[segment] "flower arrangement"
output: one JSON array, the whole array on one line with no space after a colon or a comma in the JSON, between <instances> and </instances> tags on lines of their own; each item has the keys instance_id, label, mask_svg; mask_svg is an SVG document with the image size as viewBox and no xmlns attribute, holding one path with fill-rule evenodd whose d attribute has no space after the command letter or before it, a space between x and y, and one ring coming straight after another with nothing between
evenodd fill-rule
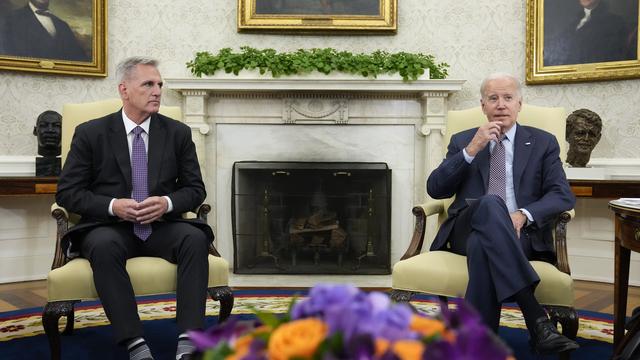
<instances>
[{"instance_id":1,"label":"flower arrangement","mask_svg":"<svg viewBox=\"0 0 640 360\"><path fill-rule=\"evenodd\" d=\"M272 360L301 359L363 359L405 360L416 359L484 359L512 359L510 350L482 324L478 315L463 303L459 303L456 311L449 310L447 306L441 304L441 319L435 319L416 313L406 304L392 303L386 294L375 292L366 293L353 286L343 285L317 285L310 290L309 297L300 301L293 301L289 311L284 317L280 318L273 314L258 313L259 322L242 322L234 318L225 323L201 332L191 332L190 336L197 348L202 359L249 360L268 359Z\"/></svg>"}]
</instances>

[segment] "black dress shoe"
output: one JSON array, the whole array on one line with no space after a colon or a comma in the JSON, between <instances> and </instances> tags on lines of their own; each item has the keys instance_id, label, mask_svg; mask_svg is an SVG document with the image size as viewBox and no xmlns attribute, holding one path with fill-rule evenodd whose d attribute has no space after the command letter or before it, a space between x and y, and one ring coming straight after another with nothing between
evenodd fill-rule
<instances>
[{"instance_id":1,"label":"black dress shoe","mask_svg":"<svg viewBox=\"0 0 640 360\"><path fill-rule=\"evenodd\" d=\"M574 341L559 333L557 329L547 317L541 317L536 320L533 334L531 334L530 344L537 353L543 355L554 354L579 348L579 345Z\"/></svg>"}]
</instances>

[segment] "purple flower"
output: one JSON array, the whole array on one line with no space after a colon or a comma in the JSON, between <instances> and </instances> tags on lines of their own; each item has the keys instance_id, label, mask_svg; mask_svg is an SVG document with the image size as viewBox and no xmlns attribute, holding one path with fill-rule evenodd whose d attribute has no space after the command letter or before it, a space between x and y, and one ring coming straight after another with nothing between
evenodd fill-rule
<instances>
[{"instance_id":1,"label":"purple flower","mask_svg":"<svg viewBox=\"0 0 640 360\"><path fill-rule=\"evenodd\" d=\"M351 285L335 285L321 284L313 287L310 292L308 298L295 304L291 312L292 319L297 319L316 316L322 317L327 310L333 307L340 307L351 302L352 298L358 294L361 290Z\"/></svg>"},{"instance_id":2,"label":"purple flower","mask_svg":"<svg viewBox=\"0 0 640 360\"><path fill-rule=\"evenodd\" d=\"M259 338L254 338L249 347L249 353L245 354L242 360L267 360L266 355L264 351L267 347L267 343L263 339Z\"/></svg>"},{"instance_id":3,"label":"purple flower","mask_svg":"<svg viewBox=\"0 0 640 360\"><path fill-rule=\"evenodd\" d=\"M401 339L418 339L418 334L410 330L409 326L411 322L411 318L413 314L409 307L403 304L397 304L389 308L374 315L372 319L373 321L373 326L370 333L376 337L386 339L390 341L395 341Z\"/></svg>"},{"instance_id":4,"label":"purple flower","mask_svg":"<svg viewBox=\"0 0 640 360\"><path fill-rule=\"evenodd\" d=\"M320 317L327 323L330 335L340 332L347 343L355 336L360 334L383 338L393 341L399 339L412 339L417 338L417 334L409 330L409 326L412 313L408 306L398 304L392 305L387 295L379 292L365 293L353 286L347 285L328 286L323 285L312 288L308 299L302 301L295 305L292 311L292 319L313 316Z\"/></svg>"},{"instance_id":5,"label":"purple flower","mask_svg":"<svg viewBox=\"0 0 640 360\"><path fill-rule=\"evenodd\" d=\"M446 303L441 302L440 304L441 314L446 325L452 329L457 329L462 327L467 328L486 328L479 314L469 305L461 299L455 299L454 302L456 305L456 311L451 311L448 307Z\"/></svg>"},{"instance_id":6,"label":"purple flower","mask_svg":"<svg viewBox=\"0 0 640 360\"><path fill-rule=\"evenodd\" d=\"M240 323L236 317L232 317L222 324L210 328L204 331L188 331L189 337L190 339L199 351L203 351L216 346L221 342L233 343L237 338L241 336L254 326L244 323Z\"/></svg>"},{"instance_id":7,"label":"purple flower","mask_svg":"<svg viewBox=\"0 0 640 360\"><path fill-rule=\"evenodd\" d=\"M345 344L345 354L344 358L356 360L367 360L372 359L375 352L375 347L373 338L369 335L360 334L351 338L351 340Z\"/></svg>"},{"instance_id":8,"label":"purple flower","mask_svg":"<svg viewBox=\"0 0 640 360\"><path fill-rule=\"evenodd\" d=\"M446 304L441 303L441 312L444 320L447 325L456 332L456 339L455 344L449 344L448 342L440 341L432 343L426 349L423 359L460 359L475 358L491 360L496 359L504 360L511 352L501 340L483 324L481 319L475 310L462 300L456 301L457 309L455 312L449 310Z\"/></svg>"}]
</instances>

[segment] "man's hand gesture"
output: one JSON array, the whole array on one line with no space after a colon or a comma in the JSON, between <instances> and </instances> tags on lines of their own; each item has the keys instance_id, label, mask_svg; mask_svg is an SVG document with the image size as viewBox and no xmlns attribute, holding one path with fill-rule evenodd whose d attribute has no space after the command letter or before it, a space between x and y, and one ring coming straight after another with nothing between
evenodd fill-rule
<instances>
[{"instance_id":1,"label":"man's hand gesture","mask_svg":"<svg viewBox=\"0 0 640 360\"><path fill-rule=\"evenodd\" d=\"M124 220L136 223L147 224L151 223L159 219L162 215L166 213L168 206L167 200L164 197L152 196L139 203L132 199L116 199L113 204L113 213L118 217Z\"/></svg>"},{"instance_id":2,"label":"man's hand gesture","mask_svg":"<svg viewBox=\"0 0 640 360\"><path fill-rule=\"evenodd\" d=\"M468 155L472 157L475 157L477 153L484 149L489 142L493 140L498 140L500 136L502 127L502 122L498 121L488 122L479 127L476 133L470 142L465 149Z\"/></svg>"}]
</instances>

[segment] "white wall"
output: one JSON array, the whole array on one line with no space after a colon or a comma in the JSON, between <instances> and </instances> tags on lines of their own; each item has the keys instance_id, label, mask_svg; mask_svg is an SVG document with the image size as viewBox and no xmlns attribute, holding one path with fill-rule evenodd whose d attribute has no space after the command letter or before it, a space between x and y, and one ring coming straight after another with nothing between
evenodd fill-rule
<instances>
[{"instance_id":1,"label":"white wall","mask_svg":"<svg viewBox=\"0 0 640 360\"><path fill-rule=\"evenodd\" d=\"M117 95L113 76L115 64L125 56L143 54L160 58L162 73L169 78L189 75L185 65L197 51L209 50L214 52L223 47L236 47L243 45L281 50L315 47L331 47L359 52L380 49L429 53L435 55L436 59L451 64L450 77L468 80L463 90L452 99L454 108L464 108L477 104L479 83L486 74L497 70L511 72L521 77L525 74L525 1L502 0L486 1L439 1L399 0L398 33L394 36L305 36L240 34L236 32L236 1L189 0L180 2L165 0L152 1L108 0L108 69L110 76L105 79L45 75L0 71L0 97L3 105L0 109L0 155L30 155L36 152L35 138L31 133L37 114L48 109L60 111L63 103L79 102ZM594 152L594 157L615 158L637 157L634 151L640 146L640 117L637 105L640 99L640 80L575 84L525 86L525 100L532 103L563 106L570 110L586 107L600 114L603 118L605 131L602 140ZM178 99L173 93L164 98L175 105Z\"/></svg>"},{"instance_id":2,"label":"white wall","mask_svg":"<svg viewBox=\"0 0 640 360\"><path fill-rule=\"evenodd\" d=\"M467 79L463 89L451 99L454 110L478 104L478 87L483 76L494 71L511 72L523 78L525 73L525 1L502 0L486 1L439 1L399 0L398 34L394 36L310 36L243 34L236 33L236 1L191 0L178 2L166 0L153 1L108 0L108 70L110 75L106 78L88 78L1 71L0 76L0 155L35 155L37 150L35 138L31 132L38 114L47 109L61 111L62 104L69 102L83 102L117 95L114 75L115 64L123 57L142 54L157 57L162 62L161 71L167 77L183 77L189 74L184 64L198 51L208 50L214 52L223 47L246 45L263 48L270 47L281 51L313 47L331 47L358 52L368 52L377 49L431 53L439 60L450 64L450 78ZM600 114L604 124L603 137L592 156L600 158L626 159L637 158L637 150L640 146L640 112L637 105L640 101L640 79L576 84L524 86L525 101L535 104L562 106L570 110L586 107ZM0 238L0 261L15 256L15 242L22 238L20 244L28 244L27 253L39 253L42 234L51 230L51 226L44 210L45 221L26 220L24 232L18 231L12 239ZM21 214L23 207L39 211L51 199L28 200L0 199L0 214ZM177 105L180 97L168 90L165 94L165 103ZM48 266L48 260L31 266L35 273L44 274ZM18 275L6 273L4 267L0 273L0 281L9 281ZM19 223L2 219L0 223L0 231Z\"/></svg>"}]
</instances>

